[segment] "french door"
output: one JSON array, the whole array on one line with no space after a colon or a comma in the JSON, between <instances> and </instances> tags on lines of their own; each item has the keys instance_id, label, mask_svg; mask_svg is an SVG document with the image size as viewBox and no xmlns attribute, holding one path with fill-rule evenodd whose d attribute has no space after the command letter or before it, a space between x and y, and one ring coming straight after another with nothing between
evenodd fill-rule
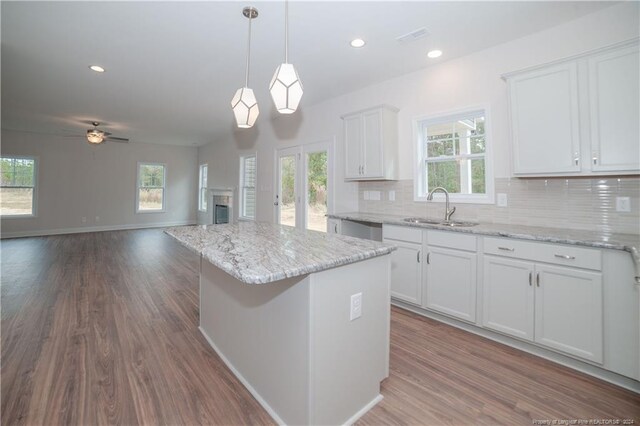
<instances>
[{"instance_id":1,"label":"french door","mask_svg":"<svg viewBox=\"0 0 640 426\"><path fill-rule=\"evenodd\" d=\"M333 180L333 142L328 141L276 150L276 199L274 203L276 210L276 223L311 230L326 232L327 228L327 219L326 215L331 201Z\"/></svg>"}]
</instances>

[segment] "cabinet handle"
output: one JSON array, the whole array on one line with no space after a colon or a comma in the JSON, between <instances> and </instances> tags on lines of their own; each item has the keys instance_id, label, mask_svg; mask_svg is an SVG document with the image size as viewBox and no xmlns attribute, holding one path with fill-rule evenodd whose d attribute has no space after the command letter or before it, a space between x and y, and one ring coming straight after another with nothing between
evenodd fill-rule
<instances>
[{"instance_id":1,"label":"cabinet handle","mask_svg":"<svg viewBox=\"0 0 640 426\"><path fill-rule=\"evenodd\" d=\"M597 155L594 153L592 158L594 166L595 165L597 165L598 159Z\"/></svg>"},{"instance_id":2,"label":"cabinet handle","mask_svg":"<svg viewBox=\"0 0 640 426\"><path fill-rule=\"evenodd\" d=\"M417 262L420 263L420 253L422 252L418 251L417 254Z\"/></svg>"},{"instance_id":3,"label":"cabinet handle","mask_svg":"<svg viewBox=\"0 0 640 426\"><path fill-rule=\"evenodd\" d=\"M514 248L502 247L498 247L499 250L508 251L512 252L516 250Z\"/></svg>"},{"instance_id":4,"label":"cabinet handle","mask_svg":"<svg viewBox=\"0 0 640 426\"><path fill-rule=\"evenodd\" d=\"M575 256L566 255L556 254L555 253L555 257L563 259L574 260L575 258Z\"/></svg>"},{"instance_id":5,"label":"cabinet handle","mask_svg":"<svg viewBox=\"0 0 640 426\"><path fill-rule=\"evenodd\" d=\"M532 286L532 272L529 272L529 285Z\"/></svg>"},{"instance_id":6,"label":"cabinet handle","mask_svg":"<svg viewBox=\"0 0 640 426\"><path fill-rule=\"evenodd\" d=\"M579 165L579 154L580 153L576 152L574 154L574 161L576 166Z\"/></svg>"},{"instance_id":7,"label":"cabinet handle","mask_svg":"<svg viewBox=\"0 0 640 426\"><path fill-rule=\"evenodd\" d=\"M430 251L427 255L426 262L428 264L430 264Z\"/></svg>"},{"instance_id":8,"label":"cabinet handle","mask_svg":"<svg viewBox=\"0 0 640 426\"><path fill-rule=\"evenodd\" d=\"M536 273L536 286L539 287L540 287L540 274L538 273Z\"/></svg>"},{"instance_id":9,"label":"cabinet handle","mask_svg":"<svg viewBox=\"0 0 640 426\"><path fill-rule=\"evenodd\" d=\"M334 224L334 233L337 234L338 234L338 229L337 224L338 223Z\"/></svg>"}]
</instances>

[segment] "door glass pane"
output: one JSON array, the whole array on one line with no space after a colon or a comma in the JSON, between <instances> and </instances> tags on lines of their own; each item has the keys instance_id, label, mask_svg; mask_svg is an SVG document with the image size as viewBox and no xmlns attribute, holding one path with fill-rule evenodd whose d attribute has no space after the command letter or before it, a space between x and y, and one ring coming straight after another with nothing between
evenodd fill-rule
<instances>
[{"instance_id":1,"label":"door glass pane","mask_svg":"<svg viewBox=\"0 0 640 426\"><path fill-rule=\"evenodd\" d=\"M307 229L317 231L326 232L327 228L327 151L309 153L307 156L307 210Z\"/></svg>"},{"instance_id":2,"label":"door glass pane","mask_svg":"<svg viewBox=\"0 0 640 426\"><path fill-rule=\"evenodd\" d=\"M286 156L280 157L279 171L280 173L280 194L279 223L283 225L296 226L295 184L296 168L296 164L295 155Z\"/></svg>"}]
</instances>

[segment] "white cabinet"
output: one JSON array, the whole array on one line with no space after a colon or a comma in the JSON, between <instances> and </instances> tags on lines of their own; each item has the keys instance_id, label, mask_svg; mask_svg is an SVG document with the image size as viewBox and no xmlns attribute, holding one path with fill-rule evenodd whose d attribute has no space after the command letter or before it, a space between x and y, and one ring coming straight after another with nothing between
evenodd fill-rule
<instances>
[{"instance_id":1,"label":"white cabinet","mask_svg":"<svg viewBox=\"0 0 640 426\"><path fill-rule=\"evenodd\" d=\"M598 273L563 267L544 265L536 265L535 312L535 341L544 345L578 357L599 363L603 363L603 313L602 274Z\"/></svg>"},{"instance_id":2,"label":"white cabinet","mask_svg":"<svg viewBox=\"0 0 640 426\"><path fill-rule=\"evenodd\" d=\"M477 285L476 272L477 259L476 248L476 237L472 236L438 231L427 231L427 247L425 291L423 301L423 306L428 309L470 322L476 322L476 289Z\"/></svg>"},{"instance_id":3,"label":"white cabinet","mask_svg":"<svg viewBox=\"0 0 640 426\"><path fill-rule=\"evenodd\" d=\"M484 260L483 287L482 301L483 306L482 325L487 328L526 340L533 341L534 337L534 312L533 263L491 256L485 256Z\"/></svg>"},{"instance_id":4,"label":"white cabinet","mask_svg":"<svg viewBox=\"0 0 640 426\"><path fill-rule=\"evenodd\" d=\"M603 302L602 273L596 270L590 271L581 268L601 268L600 251L575 247L491 238L484 238L483 306L482 325L487 328L542 345L578 357L598 363L603 363ZM554 264L538 263L542 260ZM563 266L570 264L580 267Z\"/></svg>"},{"instance_id":5,"label":"white cabinet","mask_svg":"<svg viewBox=\"0 0 640 426\"><path fill-rule=\"evenodd\" d=\"M328 218L327 223L327 233L332 234L341 234L341 229L342 221L341 219L333 218Z\"/></svg>"},{"instance_id":6,"label":"white cabinet","mask_svg":"<svg viewBox=\"0 0 640 426\"><path fill-rule=\"evenodd\" d=\"M380 106L348 114L343 116L345 156L345 180L392 180L397 178L398 146L397 109L387 106Z\"/></svg>"},{"instance_id":7,"label":"white cabinet","mask_svg":"<svg viewBox=\"0 0 640 426\"><path fill-rule=\"evenodd\" d=\"M548 176L622 174L634 174L640 172L640 71L640 62L638 42L634 41L551 64L504 75L508 86L512 138L513 174L520 176Z\"/></svg>"},{"instance_id":8,"label":"white cabinet","mask_svg":"<svg viewBox=\"0 0 640 426\"><path fill-rule=\"evenodd\" d=\"M391 253L391 296L396 299L419 306L422 300L422 231L405 227L389 226L384 226L383 231L383 241L397 246L397 249Z\"/></svg>"},{"instance_id":9,"label":"white cabinet","mask_svg":"<svg viewBox=\"0 0 640 426\"><path fill-rule=\"evenodd\" d=\"M599 54L589 58L589 75L591 139L591 169L599 172L640 170L640 133L639 129L640 105L640 58L638 45Z\"/></svg>"},{"instance_id":10,"label":"white cabinet","mask_svg":"<svg viewBox=\"0 0 640 426\"><path fill-rule=\"evenodd\" d=\"M572 62L525 73L509 79L509 87L513 144L514 174L532 174L550 172L580 172L580 146L579 129L577 63Z\"/></svg>"}]
</instances>

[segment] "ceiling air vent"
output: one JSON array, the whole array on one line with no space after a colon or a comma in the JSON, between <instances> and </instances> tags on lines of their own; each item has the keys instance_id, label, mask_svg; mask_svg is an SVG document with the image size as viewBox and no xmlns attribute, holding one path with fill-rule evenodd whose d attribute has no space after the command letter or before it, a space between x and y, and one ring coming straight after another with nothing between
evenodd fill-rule
<instances>
[{"instance_id":1,"label":"ceiling air vent","mask_svg":"<svg viewBox=\"0 0 640 426\"><path fill-rule=\"evenodd\" d=\"M429 34L428 30L424 27L412 31L396 38L397 41L401 43L408 43L427 37Z\"/></svg>"}]
</instances>

